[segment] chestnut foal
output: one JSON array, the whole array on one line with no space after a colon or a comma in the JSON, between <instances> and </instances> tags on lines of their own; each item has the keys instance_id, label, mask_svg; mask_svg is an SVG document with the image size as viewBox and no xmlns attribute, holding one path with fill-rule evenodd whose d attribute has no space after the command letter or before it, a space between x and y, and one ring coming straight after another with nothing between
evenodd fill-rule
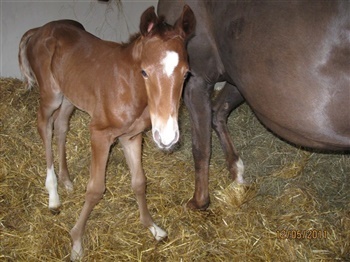
<instances>
[{"instance_id":1,"label":"chestnut foal","mask_svg":"<svg viewBox=\"0 0 350 262\"><path fill-rule=\"evenodd\" d=\"M92 157L91 162L90 177L87 187L84 205L79 218L71 232L73 242L71 259L75 260L83 257L82 239L85 226L89 215L102 197L105 190L105 173L107 160L111 144L118 138L122 146L132 177L132 186L139 206L141 223L150 230L157 241L162 239L168 235L153 222L146 203L146 180L141 164L141 154L142 132L152 125L153 138L160 149L168 149L179 140L178 111L183 85L189 69L186 48L186 42L195 29L195 18L191 9L186 5L174 26L168 25L155 14L153 6L146 10L141 16L140 33L134 37L126 44L104 41L85 31L82 25L75 21L65 20L51 22L41 27L29 30L21 39L19 51L19 65L29 87L36 82L40 90L40 105L38 111L38 130L44 143L46 152L47 170L46 187L49 193L49 209L56 209L61 205L57 191L57 181L54 169L51 144L53 128L58 139L59 167L58 177L68 190L73 190L67 167L65 151L65 143L69 119L75 107L87 112L91 117L90 129Z\"/></svg>"}]
</instances>

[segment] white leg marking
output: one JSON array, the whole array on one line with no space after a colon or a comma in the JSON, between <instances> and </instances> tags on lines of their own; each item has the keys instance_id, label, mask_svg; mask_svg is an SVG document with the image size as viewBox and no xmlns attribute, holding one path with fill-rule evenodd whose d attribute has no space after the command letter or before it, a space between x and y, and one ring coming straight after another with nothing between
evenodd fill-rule
<instances>
[{"instance_id":1,"label":"white leg marking","mask_svg":"<svg viewBox=\"0 0 350 262\"><path fill-rule=\"evenodd\" d=\"M55 174L53 164L51 167L47 169L47 174L45 186L48 191L49 195L49 208L52 209L58 208L60 206L60 202L59 197L57 190L57 178Z\"/></svg>"},{"instance_id":2,"label":"white leg marking","mask_svg":"<svg viewBox=\"0 0 350 262\"><path fill-rule=\"evenodd\" d=\"M243 162L240 157L236 163L237 169L237 173L236 182L240 184L244 184L245 182L244 177L243 179L244 170L244 166Z\"/></svg>"},{"instance_id":3,"label":"white leg marking","mask_svg":"<svg viewBox=\"0 0 350 262\"><path fill-rule=\"evenodd\" d=\"M166 54L165 58L163 58L162 62L161 62L163 66L163 72L167 74L168 78L172 74L175 68L178 64L179 60L179 54L173 51L167 51Z\"/></svg>"},{"instance_id":4,"label":"white leg marking","mask_svg":"<svg viewBox=\"0 0 350 262\"><path fill-rule=\"evenodd\" d=\"M157 241L159 241L165 238L166 236L167 238L167 233L162 229L159 227L154 223L153 224L153 225L149 227L149 229Z\"/></svg>"}]
</instances>

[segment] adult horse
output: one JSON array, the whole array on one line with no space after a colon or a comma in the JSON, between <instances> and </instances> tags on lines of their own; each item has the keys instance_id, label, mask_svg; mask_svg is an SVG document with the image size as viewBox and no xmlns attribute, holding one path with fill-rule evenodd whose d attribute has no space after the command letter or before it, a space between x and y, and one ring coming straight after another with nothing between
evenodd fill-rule
<instances>
[{"instance_id":1,"label":"adult horse","mask_svg":"<svg viewBox=\"0 0 350 262\"><path fill-rule=\"evenodd\" d=\"M293 1L203 1L197 0L186 1L160 0L158 4L158 15L163 15L168 23L172 23L185 2L193 9L197 20L196 34L188 44L188 50L192 76L184 89L184 100L189 110L192 121L192 145L195 164L195 189L193 198L189 201L188 206L197 209L205 209L209 206L208 172L212 126L218 135L226 156L226 162L232 178L243 183L243 163L239 156L229 135L226 123L229 113L244 101L248 103L261 122L280 137L300 146L329 150L350 150L350 1L315 1L311 0ZM219 81L227 81L225 86L212 105L211 97L214 84Z\"/></svg>"},{"instance_id":2,"label":"adult horse","mask_svg":"<svg viewBox=\"0 0 350 262\"><path fill-rule=\"evenodd\" d=\"M183 85L189 69L185 44L195 27L195 19L192 10L186 5L174 26L167 25L154 13L154 7L147 9L141 16L140 29L141 33L132 38L129 44L121 44L104 41L88 33L78 22L67 20L51 22L39 28L32 29L25 33L20 42L19 58L20 68L29 86L37 81L40 91L40 104L38 112L38 129L44 143L46 152L47 170L46 187L49 192L49 208L56 209L60 204L57 188L57 181L53 166L51 143L53 127L58 138L59 164L59 179L70 191L72 187L68 172L65 153L65 142L69 119L75 107L85 111L91 116L90 128L92 157L89 180L84 205L77 222L71 231L73 243L71 259L74 260L83 256L82 238L87 219L93 208L100 200L105 190L105 174L108 155L111 144L118 138L122 145L132 178L132 187L136 196L140 212L140 219L143 225L150 229L157 241L163 239L168 234L154 223L147 207L145 193L146 181L141 164L141 154L142 132L152 124L153 139L160 148L168 149L179 140L178 122L178 111Z\"/></svg>"}]
</instances>

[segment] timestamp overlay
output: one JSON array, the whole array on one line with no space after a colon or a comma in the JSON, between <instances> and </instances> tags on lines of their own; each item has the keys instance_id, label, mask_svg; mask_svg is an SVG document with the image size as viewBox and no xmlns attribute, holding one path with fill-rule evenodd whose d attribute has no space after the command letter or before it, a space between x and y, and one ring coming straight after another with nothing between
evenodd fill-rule
<instances>
[{"instance_id":1,"label":"timestamp overlay","mask_svg":"<svg viewBox=\"0 0 350 262\"><path fill-rule=\"evenodd\" d=\"M308 240L317 239L327 239L328 237L328 231L326 230L311 229L309 230L291 230L285 229L287 230L278 230L276 231L277 237L277 239L310 239Z\"/></svg>"}]
</instances>

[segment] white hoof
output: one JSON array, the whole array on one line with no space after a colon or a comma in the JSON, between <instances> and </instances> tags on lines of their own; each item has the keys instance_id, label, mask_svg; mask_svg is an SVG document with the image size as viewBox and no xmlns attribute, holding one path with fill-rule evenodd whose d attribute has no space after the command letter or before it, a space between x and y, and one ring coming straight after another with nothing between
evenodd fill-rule
<instances>
[{"instance_id":1,"label":"white hoof","mask_svg":"<svg viewBox=\"0 0 350 262\"><path fill-rule=\"evenodd\" d=\"M153 222L153 225L149 227L149 229L157 241L160 241L167 237L167 233L162 229L155 224Z\"/></svg>"},{"instance_id":2,"label":"white hoof","mask_svg":"<svg viewBox=\"0 0 350 262\"><path fill-rule=\"evenodd\" d=\"M81 243L75 243L77 244L73 244L73 245L70 258L71 261L77 261L82 259L83 255L83 251Z\"/></svg>"},{"instance_id":3,"label":"white hoof","mask_svg":"<svg viewBox=\"0 0 350 262\"><path fill-rule=\"evenodd\" d=\"M73 192L73 186L72 182L68 180L69 181L64 182L64 186L68 193L69 191L69 193Z\"/></svg>"}]
</instances>

